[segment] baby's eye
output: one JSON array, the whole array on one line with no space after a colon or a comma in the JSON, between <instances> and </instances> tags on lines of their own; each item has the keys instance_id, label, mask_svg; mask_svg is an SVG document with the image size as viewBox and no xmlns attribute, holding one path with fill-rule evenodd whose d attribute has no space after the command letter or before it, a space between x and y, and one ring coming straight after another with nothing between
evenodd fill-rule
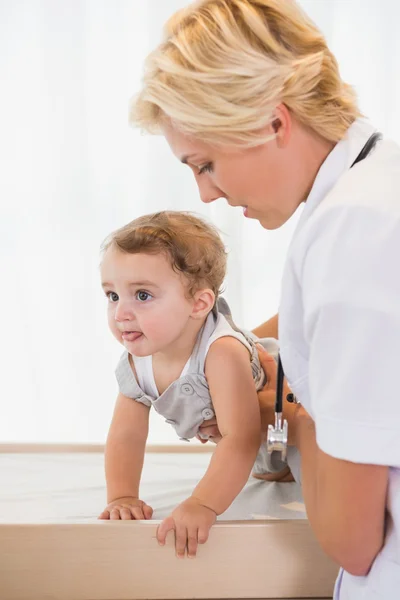
<instances>
[{"instance_id":1,"label":"baby's eye","mask_svg":"<svg viewBox=\"0 0 400 600\"><path fill-rule=\"evenodd\" d=\"M117 302L119 299L118 295L114 292L107 292L106 295L110 302Z\"/></svg>"},{"instance_id":2,"label":"baby's eye","mask_svg":"<svg viewBox=\"0 0 400 600\"><path fill-rule=\"evenodd\" d=\"M141 290L137 292L136 296L139 301L143 303L144 302L145 302L151 298L153 297L148 293L148 292Z\"/></svg>"}]
</instances>

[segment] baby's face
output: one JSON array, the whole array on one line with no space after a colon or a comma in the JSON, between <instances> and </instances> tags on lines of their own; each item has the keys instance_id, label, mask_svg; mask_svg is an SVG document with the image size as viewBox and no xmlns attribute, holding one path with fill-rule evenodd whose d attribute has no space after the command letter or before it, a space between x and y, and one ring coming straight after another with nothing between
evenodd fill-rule
<instances>
[{"instance_id":1,"label":"baby's face","mask_svg":"<svg viewBox=\"0 0 400 600\"><path fill-rule=\"evenodd\" d=\"M183 333L192 313L194 301L186 297L182 277L174 271L164 254L131 254L122 252L111 246L105 253L101 267L102 286L108 299L108 320L111 331L118 341L134 356L146 356L161 351L167 351L180 337Z\"/></svg>"}]
</instances>

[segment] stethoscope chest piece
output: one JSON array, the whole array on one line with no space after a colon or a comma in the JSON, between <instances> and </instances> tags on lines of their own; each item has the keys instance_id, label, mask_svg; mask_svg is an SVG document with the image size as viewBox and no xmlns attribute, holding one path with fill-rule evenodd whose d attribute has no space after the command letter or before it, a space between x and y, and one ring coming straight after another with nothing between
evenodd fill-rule
<instances>
[{"instance_id":1,"label":"stethoscope chest piece","mask_svg":"<svg viewBox=\"0 0 400 600\"><path fill-rule=\"evenodd\" d=\"M275 416L275 426L269 425L267 435L267 448L269 455L276 451L281 452L281 457L282 461L286 461L287 455L288 427L287 420L284 419L282 423L282 414L277 413Z\"/></svg>"},{"instance_id":2,"label":"stethoscope chest piece","mask_svg":"<svg viewBox=\"0 0 400 600\"><path fill-rule=\"evenodd\" d=\"M281 457L282 461L286 461L287 455L288 427L287 420L282 419L283 395L283 390L284 374L280 354L278 357L277 382L275 408L275 422L274 426L270 425L268 426L267 439L267 450L269 454L271 454L276 451L281 453Z\"/></svg>"}]
</instances>

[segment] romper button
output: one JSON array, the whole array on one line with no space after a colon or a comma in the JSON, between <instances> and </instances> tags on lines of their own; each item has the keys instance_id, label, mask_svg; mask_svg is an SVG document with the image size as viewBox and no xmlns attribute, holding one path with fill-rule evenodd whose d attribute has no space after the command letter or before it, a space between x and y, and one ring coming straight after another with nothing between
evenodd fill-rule
<instances>
[{"instance_id":1,"label":"romper button","mask_svg":"<svg viewBox=\"0 0 400 600\"><path fill-rule=\"evenodd\" d=\"M208 420L213 418L215 414L213 410L211 409L207 409L207 408L202 411L202 417L206 420Z\"/></svg>"},{"instance_id":2,"label":"romper button","mask_svg":"<svg viewBox=\"0 0 400 600\"><path fill-rule=\"evenodd\" d=\"M190 384L186 383L181 386L181 389L185 395L192 395L194 392L193 388Z\"/></svg>"}]
</instances>

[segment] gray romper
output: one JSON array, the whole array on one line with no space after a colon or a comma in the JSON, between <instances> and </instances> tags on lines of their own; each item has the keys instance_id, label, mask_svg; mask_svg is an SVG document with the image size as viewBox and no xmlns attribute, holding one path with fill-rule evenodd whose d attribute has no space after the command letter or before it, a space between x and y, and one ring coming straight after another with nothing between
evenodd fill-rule
<instances>
[{"instance_id":1,"label":"gray romper","mask_svg":"<svg viewBox=\"0 0 400 600\"><path fill-rule=\"evenodd\" d=\"M120 391L124 395L149 407L153 407L175 430L180 439L188 441L199 434L199 428L204 422L213 418L215 414L204 370L205 361L208 350L212 343L221 337L229 336L234 337L243 343L249 351L253 377L258 392L265 384L265 374L260 364L255 342L261 343L269 353L276 357L278 353L278 342L273 338L258 339L251 333L237 328L232 319L229 307L224 299L220 298L208 316L199 334L193 351L179 378L175 381L159 396L154 379L151 356L141 357L132 356L138 380L133 373L129 360L129 353L125 350L116 369L116 375ZM262 443L254 467L254 473L278 472L286 466L280 459L279 455L268 455L265 443ZM298 461L294 455L295 449L289 447L288 458L294 477L298 479ZM296 465L292 464L294 457Z\"/></svg>"}]
</instances>

